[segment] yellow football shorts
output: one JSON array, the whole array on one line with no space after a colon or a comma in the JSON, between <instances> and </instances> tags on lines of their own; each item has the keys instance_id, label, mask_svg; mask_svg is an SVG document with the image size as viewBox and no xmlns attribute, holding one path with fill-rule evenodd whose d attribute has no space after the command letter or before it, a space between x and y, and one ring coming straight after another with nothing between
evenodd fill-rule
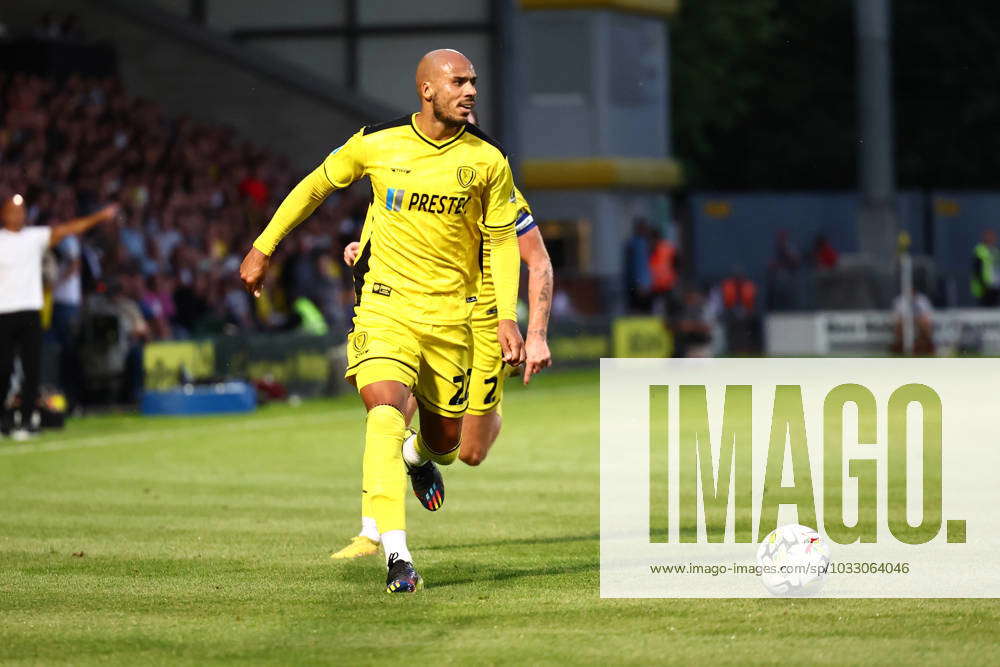
<instances>
[{"instance_id":1,"label":"yellow football shorts","mask_svg":"<svg viewBox=\"0 0 1000 667\"><path fill-rule=\"evenodd\" d=\"M383 313L376 313L360 308L354 317L354 329L348 334L347 347L348 366L344 377L354 378L358 390L377 381L392 380L400 382L408 386L425 409L445 417L462 417L468 408L472 353L472 331L467 323L455 325L430 325L405 322Z\"/></svg>"},{"instance_id":2,"label":"yellow football shorts","mask_svg":"<svg viewBox=\"0 0 1000 667\"><path fill-rule=\"evenodd\" d=\"M504 379L507 374L507 368L502 360L502 352L497 336L497 318L472 320L472 329L474 346L472 372L470 383L468 413L472 415L483 415L499 409L503 397Z\"/></svg>"}]
</instances>

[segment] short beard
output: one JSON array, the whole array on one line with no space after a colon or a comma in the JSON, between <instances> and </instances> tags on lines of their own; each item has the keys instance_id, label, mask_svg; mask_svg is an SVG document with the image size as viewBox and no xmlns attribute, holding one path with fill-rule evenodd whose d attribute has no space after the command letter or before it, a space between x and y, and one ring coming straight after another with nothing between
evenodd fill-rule
<instances>
[{"instance_id":1,"label":"short beard","mask_svg":"<svg viewBox=\"0 0 1000 667\"><path fill-rule=\"evenodd\" d=\"M438 101L436 98L432 100L432 107L434 118L447 127L454 128L460 128L466 124L465 120L448 116L446 109L443 105L439 105Z\"/></svg>"}]
</instances>

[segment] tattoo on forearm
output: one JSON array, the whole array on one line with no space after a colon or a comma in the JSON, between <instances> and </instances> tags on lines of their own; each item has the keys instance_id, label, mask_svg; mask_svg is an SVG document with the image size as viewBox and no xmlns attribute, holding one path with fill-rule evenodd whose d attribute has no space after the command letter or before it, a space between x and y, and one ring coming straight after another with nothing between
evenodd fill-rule
<instances>
[{"instance_id":1,"label":"tattoo on forearm","mask_svg":"<svg viewBox=\"0 0 1000 667\"><path fill-rule=\"evenodd\" d=\"M550 265L530 272L529 283L529 289L530 313L528 331L528 335L538 335L544 338L547 334L547 324L549 319L551 306L553 285L553 273Z\"/></svg>"}]
</instances>

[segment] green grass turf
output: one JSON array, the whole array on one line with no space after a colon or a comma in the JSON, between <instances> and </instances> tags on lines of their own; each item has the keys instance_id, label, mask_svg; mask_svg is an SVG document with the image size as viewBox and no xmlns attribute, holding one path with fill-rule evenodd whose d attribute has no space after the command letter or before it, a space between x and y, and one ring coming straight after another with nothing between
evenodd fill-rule
<instances>
[{"instance_id":1,"label":"green grass turf","mask_svg":"<svg viewBox=\"0 0 1000 667\"><path fill-rule=\"evenodd\" d=\"M411 546L429 586L415 596L387 596L381 558L337 564L326 557L358 529L362 411L355 396L266 409L247 417L180 419L123 416L86 418L28 445L0 443L0 661L14 663L207 663L237 661L280 664L457 663L695 663L704 664L997 663L1000 604L995 600L600 600L598 590L598 397L596 372L541 376L529 390L508 391L505 430L486 464L477 470L457 464L448 471L448 502L442 513L427 513L409 496Z\"/></svg>"}]
</instances>

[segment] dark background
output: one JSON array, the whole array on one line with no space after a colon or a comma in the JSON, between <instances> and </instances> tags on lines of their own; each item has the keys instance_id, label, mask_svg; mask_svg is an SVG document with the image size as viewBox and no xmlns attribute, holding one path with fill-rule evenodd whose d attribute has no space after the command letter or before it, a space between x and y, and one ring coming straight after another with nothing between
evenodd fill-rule
<instances>
[{"instance_id":1,"label":"dark background","mask_svg":"<svg viewBox=\"0 0 1000 667\"><path fill-rule=\"evenodd\" d=\"M701 0L684 2L679 16L671 21L675 153L684 163L690 188L762 189L840 189L856 187L857 116L855 86L855 39L853 2L842 0ZM1000 3L983 0L940 2L936 0L903 0L892 3L893 61L898 185L903 188L996 188L1000 179L1000 134L996 131L1000 109Z\"/></svg>"}]
</instances>

